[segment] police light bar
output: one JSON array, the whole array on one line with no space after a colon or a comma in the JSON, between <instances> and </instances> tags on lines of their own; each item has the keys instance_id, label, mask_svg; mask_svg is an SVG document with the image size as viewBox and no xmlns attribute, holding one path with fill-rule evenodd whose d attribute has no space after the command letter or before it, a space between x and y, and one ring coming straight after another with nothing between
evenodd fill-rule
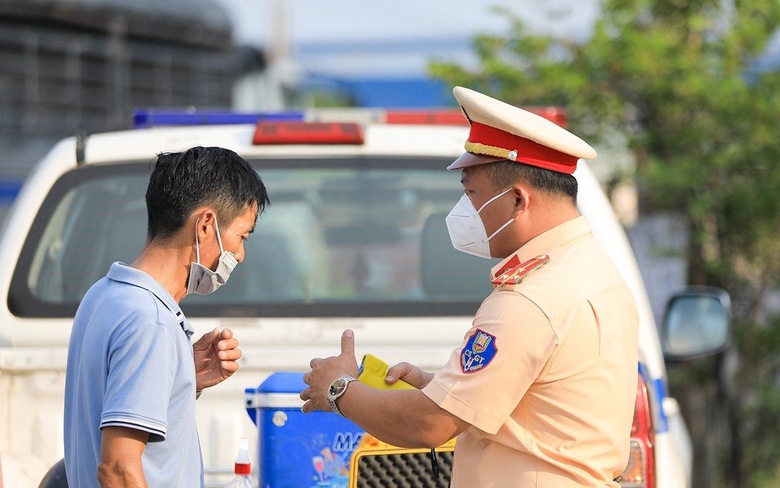
<instances>
[{"instance_id":1,"label":"police light bar","mask_svg":"<svg viewBox=\"0 0 780 488\"><path fill-rule=\"evenodd\" d=\"M357 145L363 144L364 138L362 126L356 123L318 122L261 122L257 124L253 139L253 145L286 144L334 144Z\"/></svg>"},{"instance_id":2,"label":"police light bar","mask_svg":"<svg viewBox=\"0 0 780 488\"><path fill-rule=\"evenodd\" d=\"M133 111L133 127L137 129L159 126L183 126L245 124L255 124L263 122L353 123L366 124L372 123L385 124L426 125L468 125L468 121L459 109L395 109L389 110L365 108L342 108L338 109L311 109L303 111L261 112L235 112L228 110L167 110L146 109ZM543 117L565 128L569 125L565 111L557 107L549 107L522 107L527 110Z\"/></svg>"},{"instance_id":3,"label":"police light bar","mask_svg":"<svg viewBox=\"0 0 780 488\"><path fill-rule=\"evenodd\" d=\"M303 121L304 116L302 112L298 111L259 113L244 113L225 110L150 110L137 110L133 112L133 127L137 129L161 126L186 126L209 125L254 124L264 121Z\"/></svg>"}]
</instances>

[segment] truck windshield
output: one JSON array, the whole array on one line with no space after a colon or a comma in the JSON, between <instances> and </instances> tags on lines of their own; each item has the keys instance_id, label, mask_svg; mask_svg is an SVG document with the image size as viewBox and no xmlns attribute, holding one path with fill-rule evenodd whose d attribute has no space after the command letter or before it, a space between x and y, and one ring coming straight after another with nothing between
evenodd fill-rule
<instances>
[{"instance_id":1,"label":"truck windshield","mask_svg":"<svg viewBox=\"0 0 780 488\"><path fill-rule=\"evenodd\" d=\"M268 188L271 205L259 219L255 232L246 243L246 256L224 288L208 296L188 296L181 302L187 316L249 316L266 317L458 315L472 314L491 289L488 274L493 262L454 251L443 219L461 195L460 173L443 170L450 160L355 159L252 161ZM145 191L151 169L147 161L109 166L82 167L63 176L50 193L33 226L14 275L8 304L15 314L25 316L72 316L88 287L105 275L113 261L133 262L143 247L146 234Z\"/></svg>"}]
</instances>

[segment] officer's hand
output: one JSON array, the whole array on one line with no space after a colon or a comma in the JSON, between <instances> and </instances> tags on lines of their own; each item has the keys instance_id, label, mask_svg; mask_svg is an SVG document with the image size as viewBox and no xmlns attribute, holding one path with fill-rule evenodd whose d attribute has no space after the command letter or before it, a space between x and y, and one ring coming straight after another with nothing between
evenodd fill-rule
<instances>
[{"instance_id":1,"label":"officer's hand","mask_svg":"<svg viewBox=\"0 0 780 488\"><path fill-rule=\"evenodd\" d=\"M302 409L305 414L316 410L331 411L331 407L327 400L327 396L330 385L335 379L345 376L358 377L358 368L354 350L354 335L352 330L346 329L342 335L341 340L341 353L337 356L333 356L326 358L313 358L310 363L311 371L305 374L303 380L309 386L301 392L300 397L305 402Z\"/></svg>"},{"instance_id":2,"label":"officer's hand","mask_svg":"<svg viewBox=\"0 0 780 488\"><path fill-rule=\"evenodd\" d=\"M193 351L196 375L196 389L200 391L220 383L232 375L239 367L238 361L243 354L238 348L239 343L230 329L224 329L220 332L217 327L213 330L203 335L198 341L193 344Z\"/></svg>"},{"instance_id":3,"label":"officer's hand","mask_svg":"<svg viewBox=\"0 0 780 488\"><path fill-rule=\"evenodd\" d=\"M392 384L400 379L419 389L423 388L433 379L434 375L433 373L428 373L406 362L402 362L389 368L385 380L387 384Z\"/></svg>"}]
</instances>

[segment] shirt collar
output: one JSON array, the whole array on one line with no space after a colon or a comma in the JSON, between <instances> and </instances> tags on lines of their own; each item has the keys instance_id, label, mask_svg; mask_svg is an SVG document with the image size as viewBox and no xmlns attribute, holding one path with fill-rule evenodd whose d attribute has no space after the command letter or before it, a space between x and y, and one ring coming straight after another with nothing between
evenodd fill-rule
<instances>
[{"instance_id":1,"label":"shirt collar","mask_svg":"<svg viewBox=\"0 0 780 488\"><path fill-rule=\"evenodd\" d=\"M107 275L108 278L114 281L121 282L147 290L151 293L169 310L175 315L184 332L190 337L194 334L194 330L187 320L178 304L164 287L148 274L136 268L134 268L122 262L117 261L113 263Z\"/></svg>"},{"instance_id":2,"label":"shirt collar","mask_svg":"<svg viewBox=\"0 0 780 488\"><path fill-rule=\"evenodd\" d=\"M568 243L591 232L590 226L587 220L584 216L579 216L544 232L529 241L519 249L491 269L491 279L516 266L537 256L547 254L552 250Z\"/></svg>"}]
</instances>

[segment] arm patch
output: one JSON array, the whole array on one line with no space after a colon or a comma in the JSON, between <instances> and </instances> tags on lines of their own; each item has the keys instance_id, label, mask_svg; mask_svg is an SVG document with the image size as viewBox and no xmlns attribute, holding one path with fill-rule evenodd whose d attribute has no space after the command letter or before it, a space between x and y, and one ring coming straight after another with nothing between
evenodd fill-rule
<instances>
[{"instance_id":1,"label":"arm patch","mask_svg":"<svg viewBox=\"0 0 780 488\"><path fill-rule=\"evenodd\" d=\"M463 373L473 373L481 370L488 366L492 360L496 357L498 351L495 336L481 330L477 329L469 338L465 346L461 351L460 362L461 369Z\"/></svg>"}]
</instances>

